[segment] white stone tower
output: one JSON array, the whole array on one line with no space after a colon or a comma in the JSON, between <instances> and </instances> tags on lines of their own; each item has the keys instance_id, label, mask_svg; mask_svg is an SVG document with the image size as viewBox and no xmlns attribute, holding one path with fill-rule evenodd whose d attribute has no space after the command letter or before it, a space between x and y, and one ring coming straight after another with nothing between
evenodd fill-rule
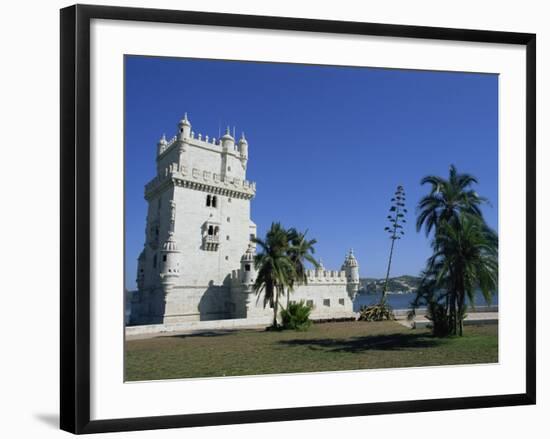
<instances>
[{"instance_id":1,"label":"white stone tower","mask_svg":"<svg viewBox=\"0 0 550 439\"><path fill-rule=\"evenodd\" d=\"M219 140L193 133L191 123L186 114L178 123L176 135L168 141L163 135L157 144L157 175L145 186L145 198L148 203L146 235L144 248L138 260L137 284L138 290L133 311L133 323L176 323L185 321L218 319L232 317L237 306L231 295L231 272L241 268L241 256L247 252L251 238L256 236L256 227L250 218L250 200L255 196L255 184L246 180L246 167L248 156L248 143L243 135L236 145L229 131Z\"/></svg>"},{"instance_id":2,"label":"white stone tower","mask_svg":"<svg viewBox=\"0 0 550 439\"><path fill-rule=\"evenodd\" d=\"M264 303L264 292L255 292L253 287L257 274L254 266L256 226L250 219L250 204L256 193L255 183L245 180L249 156L249 144L243 133L237 143L228 128L220 140L195 133L187 114L177 124L176 135L168 140L163 134L156 146L156 175L145 187L145 198L148 204L144 247L138 258L137 279L137 292L132 295L131 324L180 324L197 321L231 319L243 319L247 323L262 324L271 322L273 310ZM307 283L296 284L289 301L303 301L312 308L312 319L353 318L353 300L359 288L359 265L351 250L340 271L326 269L321 262L315 270L307 270ZM223 323L217 322L212 326L223 327Z\"/></svg>"}]
</instances>

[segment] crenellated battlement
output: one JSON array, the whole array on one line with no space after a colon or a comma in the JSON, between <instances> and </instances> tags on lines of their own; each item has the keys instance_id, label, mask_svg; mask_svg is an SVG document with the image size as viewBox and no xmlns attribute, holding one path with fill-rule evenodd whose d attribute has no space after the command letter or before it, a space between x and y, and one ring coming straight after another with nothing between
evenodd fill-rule
<instances>
[{"instance_id":1,"label":"crenellated battlement","mask_svg":"<svg viewBox=\"0 0 550 439\"><path fill-rule=\"evenodd\" d=\"M324 269L320 270L316 270L310 269L306 271L306 275L308 280L308 284L312 283L327 283L331 282L338 283L342 282L344 283L347 281L346 276L346 272L342 270L326 270Z\"/></svg>"},{"instance_id":2,"label":"crenellated battlement","mask_svg":"<svg viewBox=\"0 0 550 439\"><path fill-rule=\"evenodd\" d=\"M232 147L224 150L221 138L211 137L205 134L204 139L201 132L197 135L192 130L189 136L179 140L178 136L174 136L170 139L165 141L162 148L159 152L157 160L159 160L170 152L176 144L177 145L180 141L188 145L205 149L219 153L225 153L230 154L240 159L245 157L248 152L241 151L239 142L233 142Z\"/></svg>"},{"instance_id":3,"label":"crenellated battlement","mask_svg":"<svg viewBox=\"0 0 550 439\"><path fill-rule=\"evenodd\" d=\"M311 269L306 271L307 281L307 285L318 285L345 284L348 282L346 272L342 270L315 270ZM236 269L231 271L231 282L233 286L239 286L242 282L242 269Z\"/></svg>"}]
</instances>

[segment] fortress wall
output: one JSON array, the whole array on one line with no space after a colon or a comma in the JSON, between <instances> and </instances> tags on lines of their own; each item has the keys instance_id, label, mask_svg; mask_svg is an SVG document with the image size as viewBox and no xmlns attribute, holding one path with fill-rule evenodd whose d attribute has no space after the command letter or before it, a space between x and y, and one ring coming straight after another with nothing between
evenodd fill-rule
<instances>
[{"instance_id":1,"label":"fortress wall","mask_svg":"<svg viewBox=\"0 0 550 439\"><path fill-rule=\"evenodd\" d=\"M166 301L164 313L164 323L177 323L193 321L220 320L230 318L232 314L233 303L231 299L230 289L223 286L215 286L192 287L175 287L166 297Z\"/></svg>"},{"instance_id":2,"label":"fortress wall","mask_svg":"<svg viewBox=\"0 0 550 439\"><path fill-rule=\"evenodd\" d=\"M353 306L352 301L348 293L346 283L327 283L324 284L320 283L313 283L306 285L300 285L290 295L290 301L298 302L302 300L308 305L313 306L313 310L310 317L313 319L346 317L352 316L353 312ZM286 297L283 302L286 304Z\"/></svg>"}]
</instances>

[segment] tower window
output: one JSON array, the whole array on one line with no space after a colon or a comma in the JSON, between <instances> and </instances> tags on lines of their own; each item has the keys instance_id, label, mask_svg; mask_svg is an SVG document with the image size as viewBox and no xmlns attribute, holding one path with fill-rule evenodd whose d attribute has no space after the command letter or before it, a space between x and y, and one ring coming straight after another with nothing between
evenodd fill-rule
<instances>
[{"instance_id":1,"label":"tower window","mask_svg":"<svg viewBox=\"0 0 550 439\"><path fill-rule=\"evenodd\" d=\"M253 241L255 238L255 234L250 234L250 241Z\"/></svg>"},{"instance_id":2,"label":"tower window","mask_svg":"<svg viewBox=\"0 0 550 439\"><path fill-rule=\"evenodd\" d=\"M219 228L217 225L214 229L214 235L218 236L217 235L219 234Z\"/></svg>"},{"instance_id":3,"label":"tower window","mask_svg":"<svg viewBox=\"0 0 550 439\"><path fill-rule=\"evenodd\" d=\"M225 259L226 261L229 260L229 256L225 256Z\"/></svg>"},{"instance_id":4,"label":"tower window","mask_svg":"<svg viewBox=\"0 0 550 439\"><path fill-rule=\"evenodd\" d=\"M245 264L245 271L249 272L251 268L251 265L249 264Z\"/></svg>"},{"instance_id":5,"label":"tower window","mask_svg":"<svg viewBox=\"0 0 550 439\"><path fill-rule=\"evenodd\" d=\"M228 166L228 172L231 172L231 168L232 167Z\"/></svg>"},{"instance_id":6,"label":"tower window","mask_svg":"<svg viewBox=\"0 0 550 439\"><path fill-rule=\"evenodd\" d=\"M345 302L345 299L344 298L340 298L339 300L339 304L343 306L344 306Z\"/></svg>"},{"instance_id":7,"label":"tower window","mask_svg":"<svg viewBox=\"0 0 550 439\"><path fill-rule=\"evenodd\" d=\"M213 235L214 233L214 228L211 224L208 228L208 235Z\"/></svg>"},{"instance_id":8,"label":"tower window","mask_svg":"<svg viewBox=\"0 0 550 439\"><path fill-rule=\"evenodd\" d=\"M206 206L209 207L211 206L211 195L207 195L206 200Z\"/></svg>"},{"instance_id":9,"label":"tower window","mask_svg":"<svg viewBox=\"0 0 550 439\"><path fill-rule=\"evenodd\" d=\"M227 217L227 222L230 222L230 217Z\"/></svg>"},{"instance_id":10,"label":"tower window","mask_svg":"<svg viewBox=\"0 0 550 439\"><path fill-rule=\"evenodd\" d=\"M228 203L231 203L232 201L232 199L230 198L228 198Z\"/></svg>"},{"instance_id":11,"label":"tower window","mask_svg":"<svg viewBox=\"0 0 550 439\"><path fill-rule=\"evenodd\" d=\"M163 258L163 262L166 262L167 260L167 255L163 255L163 256L162 260Z\"/></svg>"},{"instance_id":12,"label":"tower window","mask_svg":"<svg viewBox=\"0 0 550 439\"><path fill-rule=\"evenodd\" d=\"M228 241L230 240L230 236L228 234L226 237L227 242Z\"/></svg>"},{"instance_id":13,"label":"tower window","mask_svg":"<svg viewBox=\"0 0 550 439\"><path fill-rule=\"evenodd\" d=\"M211 203L212 207L216 208L217 206L217 196L212 196L212 200Z\"/></svg>"}]
</instances>

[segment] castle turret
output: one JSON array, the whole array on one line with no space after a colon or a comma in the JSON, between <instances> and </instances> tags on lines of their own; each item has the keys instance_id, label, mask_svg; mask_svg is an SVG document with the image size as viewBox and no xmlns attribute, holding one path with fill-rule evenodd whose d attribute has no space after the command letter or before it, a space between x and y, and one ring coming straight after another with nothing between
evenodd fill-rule
<instances>
[{"instance_id":1,"label":"castle turret","mask_svg":"<svg viewBox=\"0 0 550 439\"><path fill-rule=\"evenodd\" d=\"M167 145L167 143L164 133L161 138L158 142L157 145L157 155L161 155L165 150Z\"/></svg>"},{"instance_id":2,"label":"castle turret","mask_svg":"<svg viewBox=\"0 0 550 439\"><path fill-rule=\"evenodd\" d=\"M165 294L166 294L170 291L179 275L178 253L176 241L174 237L174 233L170 231L166 240L162 246L161 253L161 260L160 273L161 281Z\"/></svg>"},{"instance_id":3,"label":"castle turret","mask_svg":"<svg viewBox=\"0 0 550 439\"><path fill-rule=\"evenodd\" d=\"M347 285L348 293L352 299L353 299L359 288L359 266L357 261L353 253L353 249L350 249L349 253L346 258L342 267L346 274Z\"/></svg>"},{"instance_id":4,"label":"castle turret","mask_svg":"<svg viewBox=\"0 0 550 439\"><path fill-rule=\"evenodd\" d=\"M144 248L140 254L138 258L138 262L137 277L136 281L137 287L141 291L144 287L144 282L146 259L146 253Z\"/></svg>"},{"instance_id":5,"label":"castle turret","mask_svg":"<svg viewBox=\"0 0 550 439\"><path fill-rule=\"evenodd\" d=\"M242 133L241 137L238 144L241 157L241 159L246 161L248 158L248 143L245 137L244 133Z\"/></svg>"},{"instance_id":6,"label":"castle turret","mask_svg":"<svg viewBox=\"0 0 550 439\"><path fill-rule=\"evenodd\" d=\"M256 272L254 266L255 246L250 242L246 251L241 258L241 282L245 288L250 288L255 280L255 276Z\"/></svg>"},{"instance_id":7,"label":"castle turret","mask_svg":"<svg viewBox=\"0 0 550 439\"><path fill-rule=\"evenodd\" d=\"M178 130L177 139L180 140L191 137L191 124L187 117L187 113L185 113L183 119L179 121L178 126Z\"/></svg>"},{"instance_id":8,"label":"castle turret","mask_svg":"<svg viewBox=\"0 0 550 439\"><path fill-rule=\"evenodd\" d=\"M235 146L235 141L233 137L231 136L229 126L227 126L225 134L220 138L223 150L227 151L231 151L234 150Z\"/></svg>"},{"instance_id":9,"label":"castle turret","mask_svg":"<svg viewBox=\"0 0 550 439\"><path fill-rule=\"evenodd\" d=\"M240 153L240 160L242 165L245 170L246 168L248 157L248 143L245 137L244 133L242 133L238 143L238 149Z\"/></svg>"},{"instance_id":10,"label":"castle turret","mask_svg":"<svg viewBox=\"0 0 550 439\"><path fill-rule=\"evenodd\" d=\"M318 264L316 268L316 276L319 277L324 276L325 270L324 263L323 265L322 259L319 259Z\"/></svg>"}]
</instances>

